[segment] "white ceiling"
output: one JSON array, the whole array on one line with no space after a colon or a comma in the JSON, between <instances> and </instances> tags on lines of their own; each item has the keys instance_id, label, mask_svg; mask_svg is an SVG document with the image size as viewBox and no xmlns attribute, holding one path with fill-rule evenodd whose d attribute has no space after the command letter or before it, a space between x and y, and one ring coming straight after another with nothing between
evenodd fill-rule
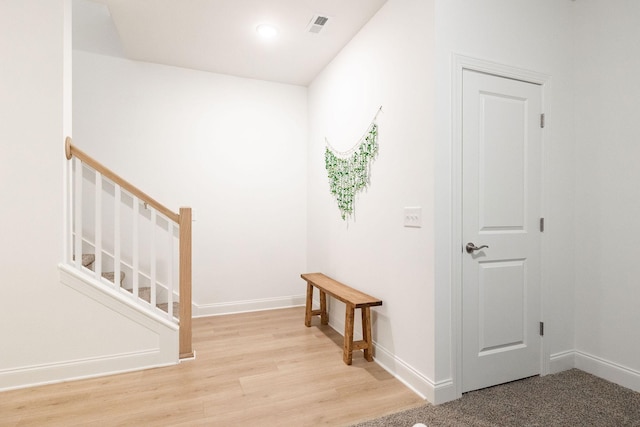
<instances>
[{"instance_id":1,"label":"white ceiling","mask_svg":"<svg viewBox=\"0 0 640 427\"><path fill-rule=\"evenodd\" d=\"M137 60L238 76L305 86L323 69L384 4L387 0L92 0L73 0L73 30L74 48ZM280 32L275 39L266 41L258 38L255 29L260 23L272 23ZM320 34L307 33L306 29L312 17L317 14L331 17Z\"/></svg>"}]
</instances>

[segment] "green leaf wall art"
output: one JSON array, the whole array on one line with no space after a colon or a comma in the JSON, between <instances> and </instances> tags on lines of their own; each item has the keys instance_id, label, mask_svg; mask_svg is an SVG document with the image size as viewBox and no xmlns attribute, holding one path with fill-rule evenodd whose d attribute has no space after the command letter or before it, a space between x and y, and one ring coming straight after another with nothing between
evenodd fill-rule
<instances>
[{"instance_id":1,"label":"green leaf wall art","mask_svg":"<svg viewBox=\"0 0 640 427\"><path fill-rule=\"evenodd\" d=\"M354 215L355 195L369 185L371 164L378 154L378 128L375 117L367 131L354 147L346 152L338 152L332 148L328 142L325 152L325 163L328 174L331 195L335 196L343 221Z\"/></svg>"}]
</instances>

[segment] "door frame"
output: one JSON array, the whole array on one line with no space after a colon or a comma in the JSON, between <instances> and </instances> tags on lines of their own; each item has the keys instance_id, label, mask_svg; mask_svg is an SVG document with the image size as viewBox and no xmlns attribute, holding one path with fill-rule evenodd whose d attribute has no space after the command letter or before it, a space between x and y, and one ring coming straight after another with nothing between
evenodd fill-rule
<instances>
[{"instance_id":1,"label":"door frame","mask_svg":"<svg viewBox=\"0 0 640 427\"><path fill-rule=\"evenodd\" d=\"M545 116L549 117L550 107L547 94L551 92L551 76L546 74L462 55L452 54L452 153L452 162L451 181L452 189L451 258L452 338L452 377L457 398L462 395L462 347L463 343L462 330L462 216L462 123L463 70L469 70L522 81L539 85L541 89L542 107ZM546 171L548 150L546 150L546 141L550 139L548 120L542 133L540 190L541 194L541 217L546 210ZM540 320L544 322L545 304L545 239L542 233L540 249ZM549 374L549 349L543 336L541 340L541 352L540 368L541 375Z\"/></svg>"}]
</instances>

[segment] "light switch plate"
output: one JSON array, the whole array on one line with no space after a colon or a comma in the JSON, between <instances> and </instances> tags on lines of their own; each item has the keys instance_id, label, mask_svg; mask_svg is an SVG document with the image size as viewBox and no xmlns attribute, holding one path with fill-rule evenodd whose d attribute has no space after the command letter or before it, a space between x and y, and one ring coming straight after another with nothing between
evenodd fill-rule
<instances>
[{"instance_id":1,"label":"light switch plate","mask_svg":"<svg viewBox=\"0 0 640 427\"><path fill-rule=\"evenodd\" d=\"M420 228L422 225L422 207L404 207L404 227Z\"/></svg>"}]
</instances>

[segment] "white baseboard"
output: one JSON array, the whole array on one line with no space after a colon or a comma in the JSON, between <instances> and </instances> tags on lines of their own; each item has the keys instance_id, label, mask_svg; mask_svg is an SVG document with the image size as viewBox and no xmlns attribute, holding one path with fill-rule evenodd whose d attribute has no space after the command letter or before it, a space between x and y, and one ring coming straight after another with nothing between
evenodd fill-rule
<instances>
[{"instance_id":1,"label":"white baseboard","mask_svg":"<svg viewBox=\"0 0 640 427\"><path fill-rule=\"evenodd\" d=\"M575 368L579 369L591 374L635 391L640 392L640 372L613 362L579 351L575 351Z\"/></svg>"},{"instance_id":2,"label":"white baseboard","mask_svg":"<svg viewBox=\"0 0 640 427\"><path fill-rule=\"evenodd\" d=\"M456 388L452 379L435 382L425 376L391 352L373 340L373 353L375 362L401 382L421 397L433 404L439 404L454 400L460 397L456 393ZM344 336L344 322L337 321L332 319L329 325L341 335ZM362 340L362 333L356 329L354 332L354 340Z\"/></svg>"},{"instance_id":3,"label":"white baseboard","mask_svg":"<svg viewBox=\"0 0 640 427\"><path fill-rule=\"evenodd\" d=\"M577 350L571 350L551 355L550 366L550 373L556 373L572 368L576 368L596 376L630 389L640 392L640 372L611 361Z\"/></svg>"},{"instance_id":4,"label":"white baseboard","mask_svg":"<svg viewBox=\"0 0 640 427\"><path fill-rule=\"evenodd\" d=\"M575 368L575 351L573 350L566 351L557 353L550 355L549 366L549 373L553 374L557 373L574 368Z\"/></svg>"},{"instance_id":5,"label":"white baseboard","mask_svg":"<svg viewBox=\"0 0 640 427\"><path fill-rule=\"evenodd\" d=\"M168 366L176 363L163 363L159 362L162 358L160 349L152 349L138 352L75 360L9 369L0 371L0 392L4 391L83 379L87 379L157 367Z\"/></svg>"},{"instance_id":6,"label":"white baseboard","mask_svg":"<svg viewBox=\"0 0 640 427\"><path fill-rule=\"evenodd\" d=\"M202 317L231 314L287 308L301 306L305 305L306 295L295 295L291 296L231 302L224 303L202 304L193 303L193 317Z\"/></svg>"},{"instance_id":7,"label":"white baseboard","mask_svg":"<svg viewBox=\"0 0 640 427\"><path fill-rule=\"evenodd\" d=\"M374 342L374 358L376 362L400 381L417 394L428 401L433 404L439 404L454 400L458 398L455 385L451 379L435 382L422 374L416 370L410 365L399 358L385 348Z\"/></svg>"},{"instance_id":8,"label":"white baseboard","mask_svg":"<svg viewBox=\"0 0 640 427\"><path fill-rule=\"evenodd\" d=\"M550 355L550 374L556 373L570 369L576 368L606 380L638 392L640 392L640 372L635 370L607 360L581 351L570 350ZM456 393L456 387L452 379L435 382L418 372L409 365L381 346L374 342L374 357L377 363L418 394L433 404L439 404L454 400L460 397ZM343 325L336 325L331 326L342 334Z\"/></svg>"}]
</instances>

